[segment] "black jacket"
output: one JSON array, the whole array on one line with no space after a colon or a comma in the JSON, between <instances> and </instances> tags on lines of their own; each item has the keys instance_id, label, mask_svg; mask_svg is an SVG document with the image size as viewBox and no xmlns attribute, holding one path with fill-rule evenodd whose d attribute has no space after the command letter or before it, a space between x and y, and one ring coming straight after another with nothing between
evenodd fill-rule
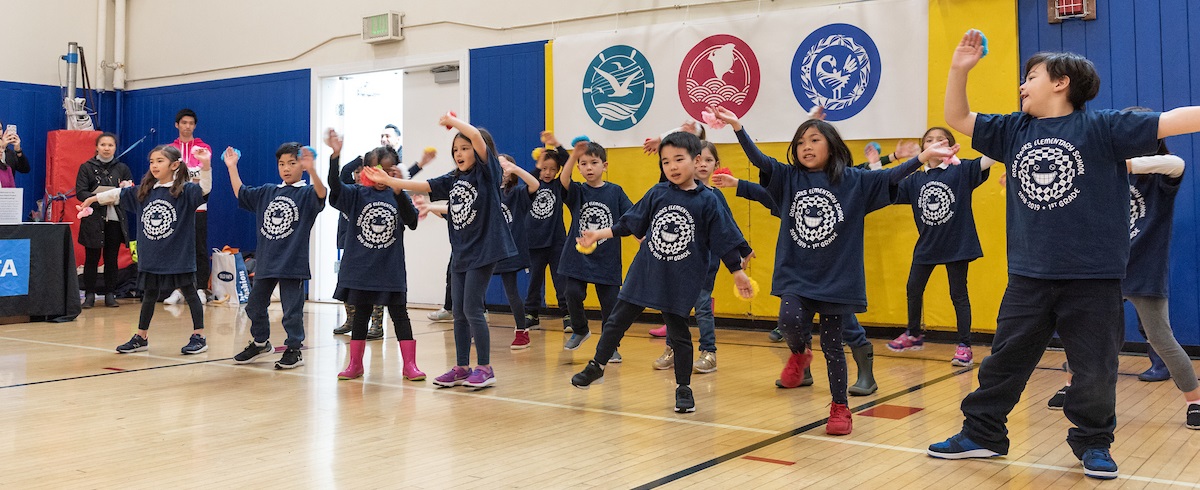
<instances>
[{"instance_id":1,"label":"black jacket","mask_svg":"<svg viewBox=\"0 0 1200 490\"><path fill-rule=\"evenodd\" d=\"M96 189L101 186L119 187L120 181L133 179L131 171L127 165L115 159L108 163L104 163L93 157L79 167L76 184L76 197L80 202L96 194ZM104 223L107 212L107 207L99 204L92 204L93 214L82 219L80 223L78 242L86 248L102 248L104 241ZM126 218L127 213L117 208L117 214L124 237L122 241L127 243L129 239Z\"/></svg>"}]
</instances>

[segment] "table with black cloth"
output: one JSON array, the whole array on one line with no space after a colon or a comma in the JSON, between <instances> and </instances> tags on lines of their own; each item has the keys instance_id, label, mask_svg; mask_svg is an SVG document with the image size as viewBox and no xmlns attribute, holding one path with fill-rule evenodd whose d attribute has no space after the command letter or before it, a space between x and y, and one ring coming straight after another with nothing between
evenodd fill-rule
<instances>
[{"instance_id":1,"label":"table with black cloth","mask_svg":"<svg viewBox=\"0 0 1200 490\"><path fill-rule=\"evenodd\" d=\"M81 312L72 233L67 223L26 223L22 224L0 225L0 240L29 240L28 295L0 296L0 317L27 316L33 321L47 321L58 322L74 320Z\"/></svg>"}]
</instances>

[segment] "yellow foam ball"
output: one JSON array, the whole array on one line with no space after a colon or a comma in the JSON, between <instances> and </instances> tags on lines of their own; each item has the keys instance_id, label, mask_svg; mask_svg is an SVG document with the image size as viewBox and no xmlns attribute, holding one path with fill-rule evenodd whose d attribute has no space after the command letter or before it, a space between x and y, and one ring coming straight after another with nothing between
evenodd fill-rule
<instances>
[{"instance_id":1,"label":"yellow foam ball","mask_svg":"<svg viewBox=\"0 0 1200 490\"><path fill-rule=\"evenodd\" d=\"M734 296L745 301L750 301L754 299L758 294L760 292L760 288L758 282L754 278L750 278L751 292L751 296L748 298L743 297L740 290L738 289L736 283L734 286Z\"/></svg>"},{"instance_id":2,"label":"yellow foam ball","mask_svg":"<svg viewBox=\"0 0 1200 490\"><path fill-rule=\"evenodd\" d=\"M543 149L541 148L534 148L531 153L533 160L538 161L540 161L540 159Z\"/></svg>"},{"instance_id":3,"label":"yellow foam ball","mask_svg":"<svg viewBox=\"0 0 1200 490\"><path fill-rule=\"evenodd\" d=\"M436 153L437 151L435 147L431 146L424 148L424 153Z\"/></svg>"},{"instance_id":4,"label":"yellow foam ball","mask_svg":"<svg viewBox=\"0 0 1200 490\"><path fill-rule=\"evenodd\" d=\"M575 247L577 251L585 255L589 255L595 251L597 247L597 243L593 243L593 244L587 247L577 243Z\"/></svg>"}]
</instances>

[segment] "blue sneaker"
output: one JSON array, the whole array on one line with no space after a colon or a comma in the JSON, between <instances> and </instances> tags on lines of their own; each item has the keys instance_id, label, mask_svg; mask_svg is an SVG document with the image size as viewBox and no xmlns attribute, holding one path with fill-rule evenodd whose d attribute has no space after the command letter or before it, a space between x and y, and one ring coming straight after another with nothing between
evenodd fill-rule
<instances>
[{"instance_id":1,"label":"blue sneaker","mask_svg":"<svg viewBox=\"0 0 1200 490\"><path fill-rule=\"evenodd\" d=\"M116 350L119 353L128 353L144 351L148 350L148 339L142 337L136 334L135 333L129 341L117 347Z\"/></svg>"},{"instance_id":2,"label":"blue sneaker","mask_svg":"<svg viewBox=\"0 0 1200 490\"><path fill-rule=\"evenodd\" d=\"M181 348L181 353L187 355L199 354L207 351L208 347L205 338L198 334L191 334L188 344Z\"/></svg>"},{"instance_id":3,"label":"blue sneaker","mask_svg":"<svg viewBox=\"0 0 1200 490\"><path fill-rule=\"evenodd\" d=\"M1108 449L1102 448L1094 448L1086 450L1081 458L1081 461L1084 467L1084 474L1089 477L1108 480L1117 478L1118 474L1118 466L1112 458Z\"/></svg>"},{"instance_id":4,"label":"blue sneaker","mask_svg":"<svg viewBox=\"0 0 1200 490\"><path fill-rule=\"evenodd\" d=\"M951 460L974 458L987 458L1001 456L1001 454L982 447L967 437L964 433L960 432L945 441L933 444L928 447L927 454L932 457L943 459L953 459Z\"/></svg>"},{"instance_id":5,"label":"blue sneaker","mask_svg":"<svg viewBox=\"0 0 1200 490\"><path fill-rule=\"evenodd\" d=\"M564 350L572 351L578 349L582 343L591 337L591 332L589 331L582 335L576 333L572 333L564 345Z\"/></svg>"}]
</instances>

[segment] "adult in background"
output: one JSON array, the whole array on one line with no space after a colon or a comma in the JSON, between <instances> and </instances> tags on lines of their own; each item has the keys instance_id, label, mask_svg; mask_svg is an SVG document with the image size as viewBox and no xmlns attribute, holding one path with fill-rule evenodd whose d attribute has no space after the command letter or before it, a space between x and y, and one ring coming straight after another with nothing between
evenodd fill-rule
<instances>
[{"instance_id":1,"label":"adult in background","mask_svg":"<svg viewBox=\"0 0 1200 490\"><path fill-rule=\"evenodd\" d=\"M104 279L105 307L119 307L114 293L118 270L118 253L122 244L128 242L127 227L125 220L126 213L118 209L116 205L103 205L96 203L91 206L93 210L92 214L80 219L78 243L85 247L85 259L83 279L85 297L82 308L93 308L98 290L96 286L98 263L102 255L104 260ZM133 178L130 168L116 158L117 138L113 133L103 132L96 140L96 154L78 168L75 191L77 200L83 201L101 192L132 184Z\"/></svg>"},{"instance_id":2,"label":"adult in background","mask_svg":"<svg viewBox=\"0 0 1200 490\"><path fill-rule=\"evenodd\" d=\"M0 138L0 188L16 188L14 172L19 173L26 173L30 172L30 166L21 146L21 140L14 125L5 127L0 120L0 127L3 127L3 132Z\"/></svg>"},{"instance_id":3,"label":"adult in background","mask_svg":"<svg viewBox=\"0 0 1200 490\"><path fill-rule=\"evenodd\" d=\"M188 108L183 108L175 115L175 126L178 131L178 137L169 146L179 149L189 174L189 181L198 184L200 180L199 174L202 164L192 153L193 149L204 148L211 156L212 148L202 140L194 135L198 120L196 113ZM204 195L204 202L196 209L195 223L196 285L202 305L211 293L208 287L211 269L207 241L207 195ZM183 300L181 290L175 290L164 302L170 304L175 304Z\"/></svg>"}]
</instances>

